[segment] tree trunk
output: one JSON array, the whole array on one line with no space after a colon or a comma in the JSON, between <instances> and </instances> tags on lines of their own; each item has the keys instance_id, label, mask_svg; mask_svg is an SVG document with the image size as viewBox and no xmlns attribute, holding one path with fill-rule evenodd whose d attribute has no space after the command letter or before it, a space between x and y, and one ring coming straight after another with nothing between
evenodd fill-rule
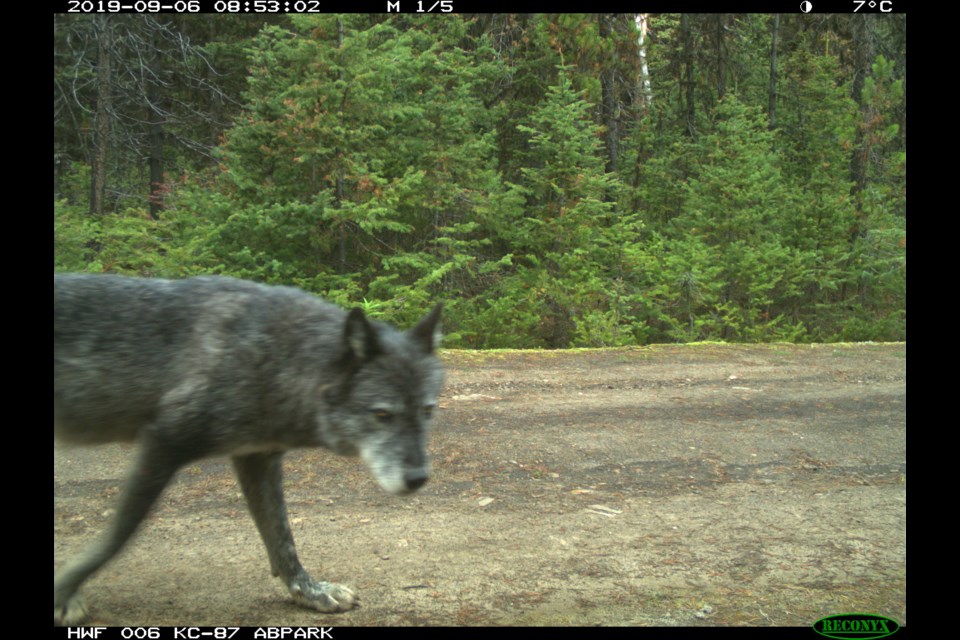
<instances>
[{"instance_id":1,"label":"tree trunk","mask_svg":"<svg viewBox=\"0 0 960 640\"><path fill-rule=\"evenodd\" d=\"M606 138L607 154L606 171L612 173L617 171L618 165L618 141L619 135L618 110L615 82L615 63L613 59L601 62L601 85L603 118L606 129ZM598 14L599 30L601 41L612 39L612 32L610 24L611 15L602 13Z\"/></svg>"},{"instance_id":2,"label":"tree trunk","mask_svg":"<svg viewBox=\"0 0 960 640\"><path fill-rule=\"evenodd\" d=\"M652 107L652 93L646 51L646 36L649 26L649 14L635 14L635 21L638 34L638 52L640 73L639 78L639 94L642 98L643 108L645 112Z\"/></svg>"},{"instance_id":3,"label":"tree trunk","mask_svg":"<svg viewBox=\"0 0 960 640\"><path fill-rule=\"evenodd\" d=\"M780 14L774 14L771 25L771 42L770 65L769 80L768 103L768 125L770 130L776 129L776 95L777 73L777 53L780 19Z\"/></svg>"},{"instance_id":4,"label":"tree trunk","mask_svg":"<svg viewBox=\"0 0 960 640\"><path fill-rule=\"evenodd\" d=\"M691 138L695 137L695 109L694 100L695 96L693 72L693 46L689 15L683 12L680 23L683 46L683 78L682 83L685 89L684 117L687 131Z\"/></svg>"},{"instance_id":5,"label":"tree trunk","mask_svg":"<svg viewBox=\"0 0 960 640\"><path fill-rule=\"evenodd\" d=\"M716 63L717 85L718 99L722 100L725 95L725 82L724 59L723 49L724 35L724 30L723 26L725 14L718 14L715 16L716 52Z\"/></svg>"},{"instance_id":6,"label":"tree trunk","mask_svg":"<svg viewBox=\"0 0 960 640\"><path fill-rule=\"evenodd\" d=\"M335 209L341 209L344 197L344 154L342 149L337 147L334 154L337 159L335 186ZM347 224L345 220L340 220L338 239L338 275L346 275L346 261ZM337 48L341 50L345 37L345 29L342 19L338 16L336 21L337 29ZM338 72L338 79L342 79L342 72ZM344 109L344 104L341 104L341 115ZM346 100L346 90L345 88L344 101Z\"/></svg>"},{"instance_id":7,"label":"tree trunk","mask_svg":"<svg viewBox=\"0 0 960 640\"><path fill-rule=\"evenodd\" d=\"M103 14L94 14L93 19L98 44L97 69L97 104L95 114L93 156L91 163L91 189L90 210L93 215L102 216L105 209L106 165L108 153L111 111L111 53L112 41L109 17Z\"/></svg>"},{"instance_id":8,"label":"tree trunk","mask_svg":"<svg viewBox=\"0 0 960 640\"><path fill-rule=\"evenodd\" d=\"M154 81L148 80L146 89L148 94L148 116L150 121L149 134L149 162L150 183L149 204L151 217L156 220L160 218L160 212L164 209L163 192L163 166L164 132L162 118L158 103L160 99L159 90Z\"/></svg>"},{"instance_id":9,"label":"tree trunk","mask_svg":"<svg viewBox=\"0 0 960 640\"><path fill-rule=\"evenodd\" d=\"M862 123L870 120L869 106L863 103L863 89L866 77L870 74L872 64L876 57L875 35L872 28L873 16L869 14L851 15L855 66L852 87L852 97L860 107ZM853 181L853 195L859 202L860 194L866 188L868 181L868 168L869 142L866 138L864 126L857 126L854 148L851 161L851 177Z\"/></svg>"}]
</instances>

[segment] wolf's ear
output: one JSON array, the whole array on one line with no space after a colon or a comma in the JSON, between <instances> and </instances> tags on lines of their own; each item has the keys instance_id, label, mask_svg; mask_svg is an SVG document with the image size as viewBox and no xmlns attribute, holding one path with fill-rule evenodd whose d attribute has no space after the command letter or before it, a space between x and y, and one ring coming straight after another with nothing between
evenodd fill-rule
<instances>
[{"instance_id":1,"label":"wolf's ear","mask_svg":"<svg viewBox=\"0 0 960 640\"><path fill-rule=\"evenodd\" d=\"M432 353L439 345L442 337L439 324L443 303L437 303L431 312L425 317L409 332L412 338L428 353Z\"/></svg>"},{"instance_id":2,"label":"wolf's ear","mask_svg":"<svg viewBox=\"0 0 960 640\"><path fill-rule=\"evenodd\" d=\"M344 336L346 345L351 356L360 361L367 361L382 352L375 328L368 322L361 308L356 308L350 311L346 319Z\"/></svg>"}]
</instances>

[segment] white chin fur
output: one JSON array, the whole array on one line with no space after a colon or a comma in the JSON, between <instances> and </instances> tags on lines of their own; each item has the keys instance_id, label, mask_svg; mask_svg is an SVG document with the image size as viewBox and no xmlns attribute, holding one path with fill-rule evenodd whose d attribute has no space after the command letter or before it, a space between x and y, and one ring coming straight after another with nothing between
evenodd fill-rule
<instances>
[{"instance_id":1,"label":"white chin fur","mask_svg":"<svg viewBox=\"0 0 960 640\"><path fill-rule=\"evenodd\" d=\"M410 493L403 478L402 470L384 465L382 461L377 458L374 451L370 448L364 448L359 452L362 458L381 487L386 491L390 493L400 495Z\"/></svg>"}]
</instances>

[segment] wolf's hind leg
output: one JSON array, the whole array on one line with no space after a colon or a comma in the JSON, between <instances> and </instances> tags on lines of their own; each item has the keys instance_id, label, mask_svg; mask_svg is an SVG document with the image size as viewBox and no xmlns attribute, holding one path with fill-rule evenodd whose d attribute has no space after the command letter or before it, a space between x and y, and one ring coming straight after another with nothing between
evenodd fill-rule
<instances>
[{"instance_id":1,"label":"wolf's hind leg","mask_svg":"<svg viewBox=\"0 0 960 640\"><path fill-rule=\"evenodd\" d=\"M116 513L107 531L79 557L68 564L55 575L54 586L54 623L60 625L77 625L85 619L87 611L77 592L81 584L115 555L131 537L180 465L166 449L144 442L137 461L129 477Z\"/></svg>"},{"instance_id":2,"label":"wolf's hind leg","mask_svg":"<svg viewBox=\"0 0 960 640\"><path fill-rule=\"evenodd\" d=\"M257 453L232 457L232 461L252 515L267 549L273 574L283 580L297 604L323 612L330 613L349 610L359 604L359 598L352 590L342 585L314 580L300 564L289 525L283 492L282 471L282 453Z\"/></svg>"}]
</instances>

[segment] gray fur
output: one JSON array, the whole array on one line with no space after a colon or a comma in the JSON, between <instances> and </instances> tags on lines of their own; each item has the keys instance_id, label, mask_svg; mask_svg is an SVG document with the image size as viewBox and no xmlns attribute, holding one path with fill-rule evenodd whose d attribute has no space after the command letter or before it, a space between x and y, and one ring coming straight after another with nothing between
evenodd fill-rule
<instances>
[{"instance_id":1,"label":"gray fur","mask_svg":"<svg viewBox=\"0 0 960 640\"><path fill-rule=\"evenodd\" d=\"M116 441L139 441L139 454L110 529L88 552L56 573L54 586L55 624L77 624L87 614L76 593L83 581L111 559L130 537L176 471L192 460L215 455L230 455L251 512L267 548L273 574L281 578L297 603L325 612L348 610L359 601L349 588L312 579L298 561L287 517L282 488L282 454L297 447L324 447L342 455L361 455L384 490L403 495L419 489L430 475L424 440L443 380L443 370L434 352L439 339L440 304L407 333L368 320L358 308L348 313L299 289L263 285L222 277L203 277L177 281L80 274L54 276L54 382L55 434L61 441L88 444Z\"/></svg>"}]
</instances>

